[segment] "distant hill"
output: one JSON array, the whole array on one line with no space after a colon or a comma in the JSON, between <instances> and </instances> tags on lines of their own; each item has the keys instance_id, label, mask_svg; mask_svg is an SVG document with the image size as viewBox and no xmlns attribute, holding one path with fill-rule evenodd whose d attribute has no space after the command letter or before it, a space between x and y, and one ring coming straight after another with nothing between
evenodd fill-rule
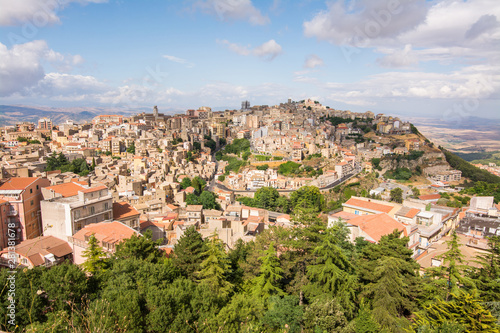
<instances>
[{"instance_id":1,"label":"distant hill","mask_svg":"<svg viewBox=\"0 0 500 333\"><path fill-rule=\"evenodd\" d=\"M37 123L40 118L47 117L51 119L55 125L65 122L67 120L73 120L76 122L82 122L89 121L100 113L93 111L75 111L69 110L65 111L45 110L32 107L24 107L16 106L0 105L0 126L13 125L21 121Z\"/></svg>"},{"instance_id":2,"label":"distant hill","mask_svg":"<svg viewBox=\"0 0 500 333\"><path fill-rule=\"evenodd\" d=\"M452 168L462 171L462 176L470 179L475 182L478 181L483 181L489 183L500 183L500 177L494 175L485 170L480 169L474 166L462 158L453 153L442 148L443 153L445 154L446 160Z\"/></svg>"}]
</instances>

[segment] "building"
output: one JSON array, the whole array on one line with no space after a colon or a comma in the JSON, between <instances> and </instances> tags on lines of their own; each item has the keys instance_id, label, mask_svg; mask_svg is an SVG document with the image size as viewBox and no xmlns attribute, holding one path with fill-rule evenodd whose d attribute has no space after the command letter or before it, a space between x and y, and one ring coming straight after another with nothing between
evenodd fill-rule
<instances>
[{"instance_id":1,"label":"building","mask_svg":"<svg viewBox=\"0 0 500 333\"><path fill-rule=\"evenodd\" d=\"M92 234L97 240L99 245L109 256L116 251L116 246L125 240L130 238L134 235L140 236L140 233L120 222L114 221L106 222L95 223L87 225L72 236L67 238L73 247L73 256L75 264L81 264L85 262L85 258L83 256L84 251L88 248L88 243Z\"/></svg>"},{"instance_id":2,"label":"building","mask_svg":"<svg viewBox=\"0 0 500 333\"><path fill-rule=\"evenodd\" d=\"M113 219L126 225L133 229L138 230L140 227L140 213L132 206L126 202L114 202L113 205Z\"/></svg>"},{"instance_id":3,"label":"building","mask_svg":"<svg viewBox=\"0 0 500 333\"><path fill-rule=\"evenodd\" d=\"M374 214L385 213L394 218L394 214L402 207L401 206L393 203L389 203L384 201L366 198L352 196L346 203L342 204L343 208L343 211L357 215L369 215Z\"/></svg>"},{"instance_id":4,"label":"building","mask_svg":"<svg viewBox=\"0 0 500 333\"><path fill-rule=\"evenodd\" d=\"M72 261L72 255L73 251L68 242L52 236L41 236L36 238L23 241L15 246L15 258L11 258L8 248L4 248L0 253L0 266L4 266L9 267L9 261L14 259L16 266L31 268L39 266L43 266L48 267L59 264L67 260Z\"/></svg>"},{"instance_id":5,"label":"building","mask_svg":"<svg viewBox=\"0 0 500 333\"><path fill-rule=\"evenodd\" d=\"M72 236L87 225L113 219L113 213L112 196L105 185L92 188L83 188L77 189L77 194L67 191L63 196L46 199L41 202L42 217L44 232L45 235L51 235L63 239ZM56 192L59 185L50 187Z\"/></svg>"},{"instance_id":6,"label":"building","mask_svg":"<svg viewBox=\"0 0 500 333\"><path fill-rule=\"evenodd\" d=\"M379 213L381 214L363 215L350 219L345 223L350 230L350 241L354 242L356 238L361 237L370 242L378 243L382 236L390 234L396 230L403 236L407 236L407 230L404 225L385 213Z\"/></svg>"},{"instance_id":7,"label":"building","mask_svg":"<svg viewBox=\"0 0 500 333\"><path fill-rule=\"evenodd\" d=\"M2 209L6 210L7 223L15 225L16 241L18 242L23 240L32 239L42 235L43 231L40 216L41 208L40 203L42 199L42 188L50 185L50 181L46 178L34 177L18 177L11 178L4 182L0 186L0 200L8 201L8 205L3 205Z\"/></svg>"},{"instance_id":8,"label":"building","mask_svg":"<svg viewBox=\"0 0 500 333\"><path fill-rule=\"evenodd\" d=\"M44 118L39 119L38 124L38 129L45 130L52 130L53 126L53 124L50 118L42 117Z\"/></svg>"}]
</instances>

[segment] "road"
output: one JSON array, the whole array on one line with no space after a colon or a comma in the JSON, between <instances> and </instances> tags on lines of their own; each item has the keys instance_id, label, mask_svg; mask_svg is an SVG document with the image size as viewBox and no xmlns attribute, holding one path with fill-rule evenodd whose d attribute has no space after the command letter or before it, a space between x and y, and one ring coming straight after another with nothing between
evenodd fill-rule
<instances>
[{"instance_id":1,"label":"road","mask_svg":"<svg viewBox=\"0 0 500 333\"><path fill-rule=\"evenodd\" d=\"M347 180L351 178L357 174L357 172L354 172L343 177L324 187L318 188L321 190L328 190L337 186ZM258 190L234 190L229 188L222 184L216 182L214 176L214 179L210 182L210 186L213 188L215 186L222 190L228 191L241 192L255 192ZM296 190L294 189L277 189L279 193L280 192L286 193L293 192Z\"/></svg>"}]
</instances>

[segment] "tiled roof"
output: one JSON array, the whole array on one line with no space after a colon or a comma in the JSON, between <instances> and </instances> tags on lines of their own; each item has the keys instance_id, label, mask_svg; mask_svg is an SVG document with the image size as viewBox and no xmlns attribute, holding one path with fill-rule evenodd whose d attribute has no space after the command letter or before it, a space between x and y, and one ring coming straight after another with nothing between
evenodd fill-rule
<instances>
[{"instance_id":1,"label":"tiled roof","mask_svg":"<svg viewBox=\"0 0 500 333\"><path fill-rule=\"evenodd\" d=\"M376 242L380 241L382 236L387 235L391 233L396 229L402 233L405 229L404 225L392 218L388 215L384 213L380 213L382 214L364 215L355 218L348 221L349 224L357 226L364 232L372 238Z\"/></svg>"},{"instance_id":2,"label":"tiled roof","mask_svg":"<svg viewBox=\"0 0 500 333\"><path fill-rule=\"evenodd\" d=\"M43 236L32 239L26 240L22 242L15 247L17 253L29 259L34 266L43 265L45 262L44 255L52 254L56 257L63 257L67 255L72 253L72 249L69 244L65 241L60 239L53 236ZM7 248L2 251L2 253L7 252Z\"/></svg>"},{"instance_id":3,"label":"tiled roof","mask_svg":"<svg viewBox=\"0 0 500 333\"><path fill-rule=\"evenodd\" d=\"M441 195L439 194L431 194L427 195L422 195L418 197L421 200L436 200L441 198Z\"/></svg>"},{"instance_id":4,"label":"tiled roof","mask_svg":"<svg viewBox=\"0 0 500 333\"><path fill-rule=\"evenodd\" d=\"M402 216L408 218L412 218L416 216L420 211L420 209L413 208L407 207L403 207L394 215Z\"/></svg>"},{"instance_id":5,"label":"tiled roof","mask_svg":"<svg viewBox=\"0 0 500 333\"><path fill-rule=\"evenodd\" d=\"M6 182L1 185L0 186L0 190L23 190L25 189L38 179L40 178L36 177L14 177L16 178L11 178Z\"/></svg>"},{"instance_id":6,"label":"tiled roof","mask_svg":"<svg viewBox=\"0 0 500 333\"><path fill-rule=\"evenodd\" d=\"M135 216L140 214L135 208L128 203L126 202L122 202L116 203L117 202L113 203L113 217L115 220L119 220L130 217Z\"/></svg>"},{"instance_id":7,"label":"tiled roof","mask_svg":"<svg viewBox=\"0 0 500 333\"><path fill-rule=\"evenodd\" d=\"M79 184L72 182L68 182L70 183L65 183L57 185L50 186L45 189L47 189L59 194L63 197L69 197L74 196L78 194L78 191L81 191L85 189L84 187Z\"/></svg>"},{"instance_id":8,"label":"tiled roof","mask_svg":"<svg viewBox=\"0 0 500 333\"><path fill-rule=\"evenodd\" d=\"M85 189L80 192L86 193L90 193L102 190L107 189L107 187L103 185L100 186L86 189Z\"/></svg>"},{"instance_id":9,"label":"tiled roof","mask_svg":"<svg viewBox=\"0 0 500 333\"><path fill-rule=\"evenodd\" d=\"M361 199L350 198L345 204L345 205L349 205L380 212L388 213L395 207L388 205L386 205L370 201L360 200Z\"/></svg>"},{"instance_id":10,"label":"tiled roof","mask_svg":"<svg viewBox=\"0 0 500 333\"><path fill-rule=\"evenodd\" d=\"M133 235L138 233L133 229L118 221L111 222L102 222L90 224L86 226L75 234L73 238L83 241L85 241L85 236L89 236L93 234L96 239L100 242L104 241L115 244L129 238Z\"/></svg>"}]
</instances>

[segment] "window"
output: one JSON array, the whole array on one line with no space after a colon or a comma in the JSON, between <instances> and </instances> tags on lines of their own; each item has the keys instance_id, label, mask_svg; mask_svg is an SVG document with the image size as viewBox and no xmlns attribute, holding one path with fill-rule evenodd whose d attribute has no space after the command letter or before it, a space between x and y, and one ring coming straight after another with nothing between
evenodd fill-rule
<instances>
[{"instance_id":1,"label":"window","mask_svg":"<svg viewBox=\"0 0 500 333\"><path fill-rule=\"evenodd\" d=\"M33 206L34 204L34 200L31 200L30 205Z\"/></svg>"},{"instance_id":2,"label":"window","mask_svg":"<svg viewBox=\"0 0 500 333\"><path fill-rule=\"evenodd\" d=\"M33 193L33 189L31 187L30 192L31 195Z\"/></svg>"},{"instance_id":3,"label":"window","mask_svg":"<svg viewBox=\"0 0 500 333\"><path fill-rule=\"evenodd\" d=\"M39 185L36 185L36 189L38 190L39 189Z\"/></svg>"},{"instance_id":4,"label":"window","mask_svg":"<svg viewBox=\"0 0 500 333\"><path fill-rule=\"evenodd\" d=\"M108 203L106 203L108 202L104 203L104 209L107 210L108 208Z\"/></svg>"},{"instance_id":5,"label":"window","mask_svg":"<svg viewBox=\"0 0 500 333\"><path fill-rule=\"evenodd\" d=\"M96 207L92 206L90 208L90 214L94 214L95 212L95 208Z\"/></svg>"}]
</instances>

